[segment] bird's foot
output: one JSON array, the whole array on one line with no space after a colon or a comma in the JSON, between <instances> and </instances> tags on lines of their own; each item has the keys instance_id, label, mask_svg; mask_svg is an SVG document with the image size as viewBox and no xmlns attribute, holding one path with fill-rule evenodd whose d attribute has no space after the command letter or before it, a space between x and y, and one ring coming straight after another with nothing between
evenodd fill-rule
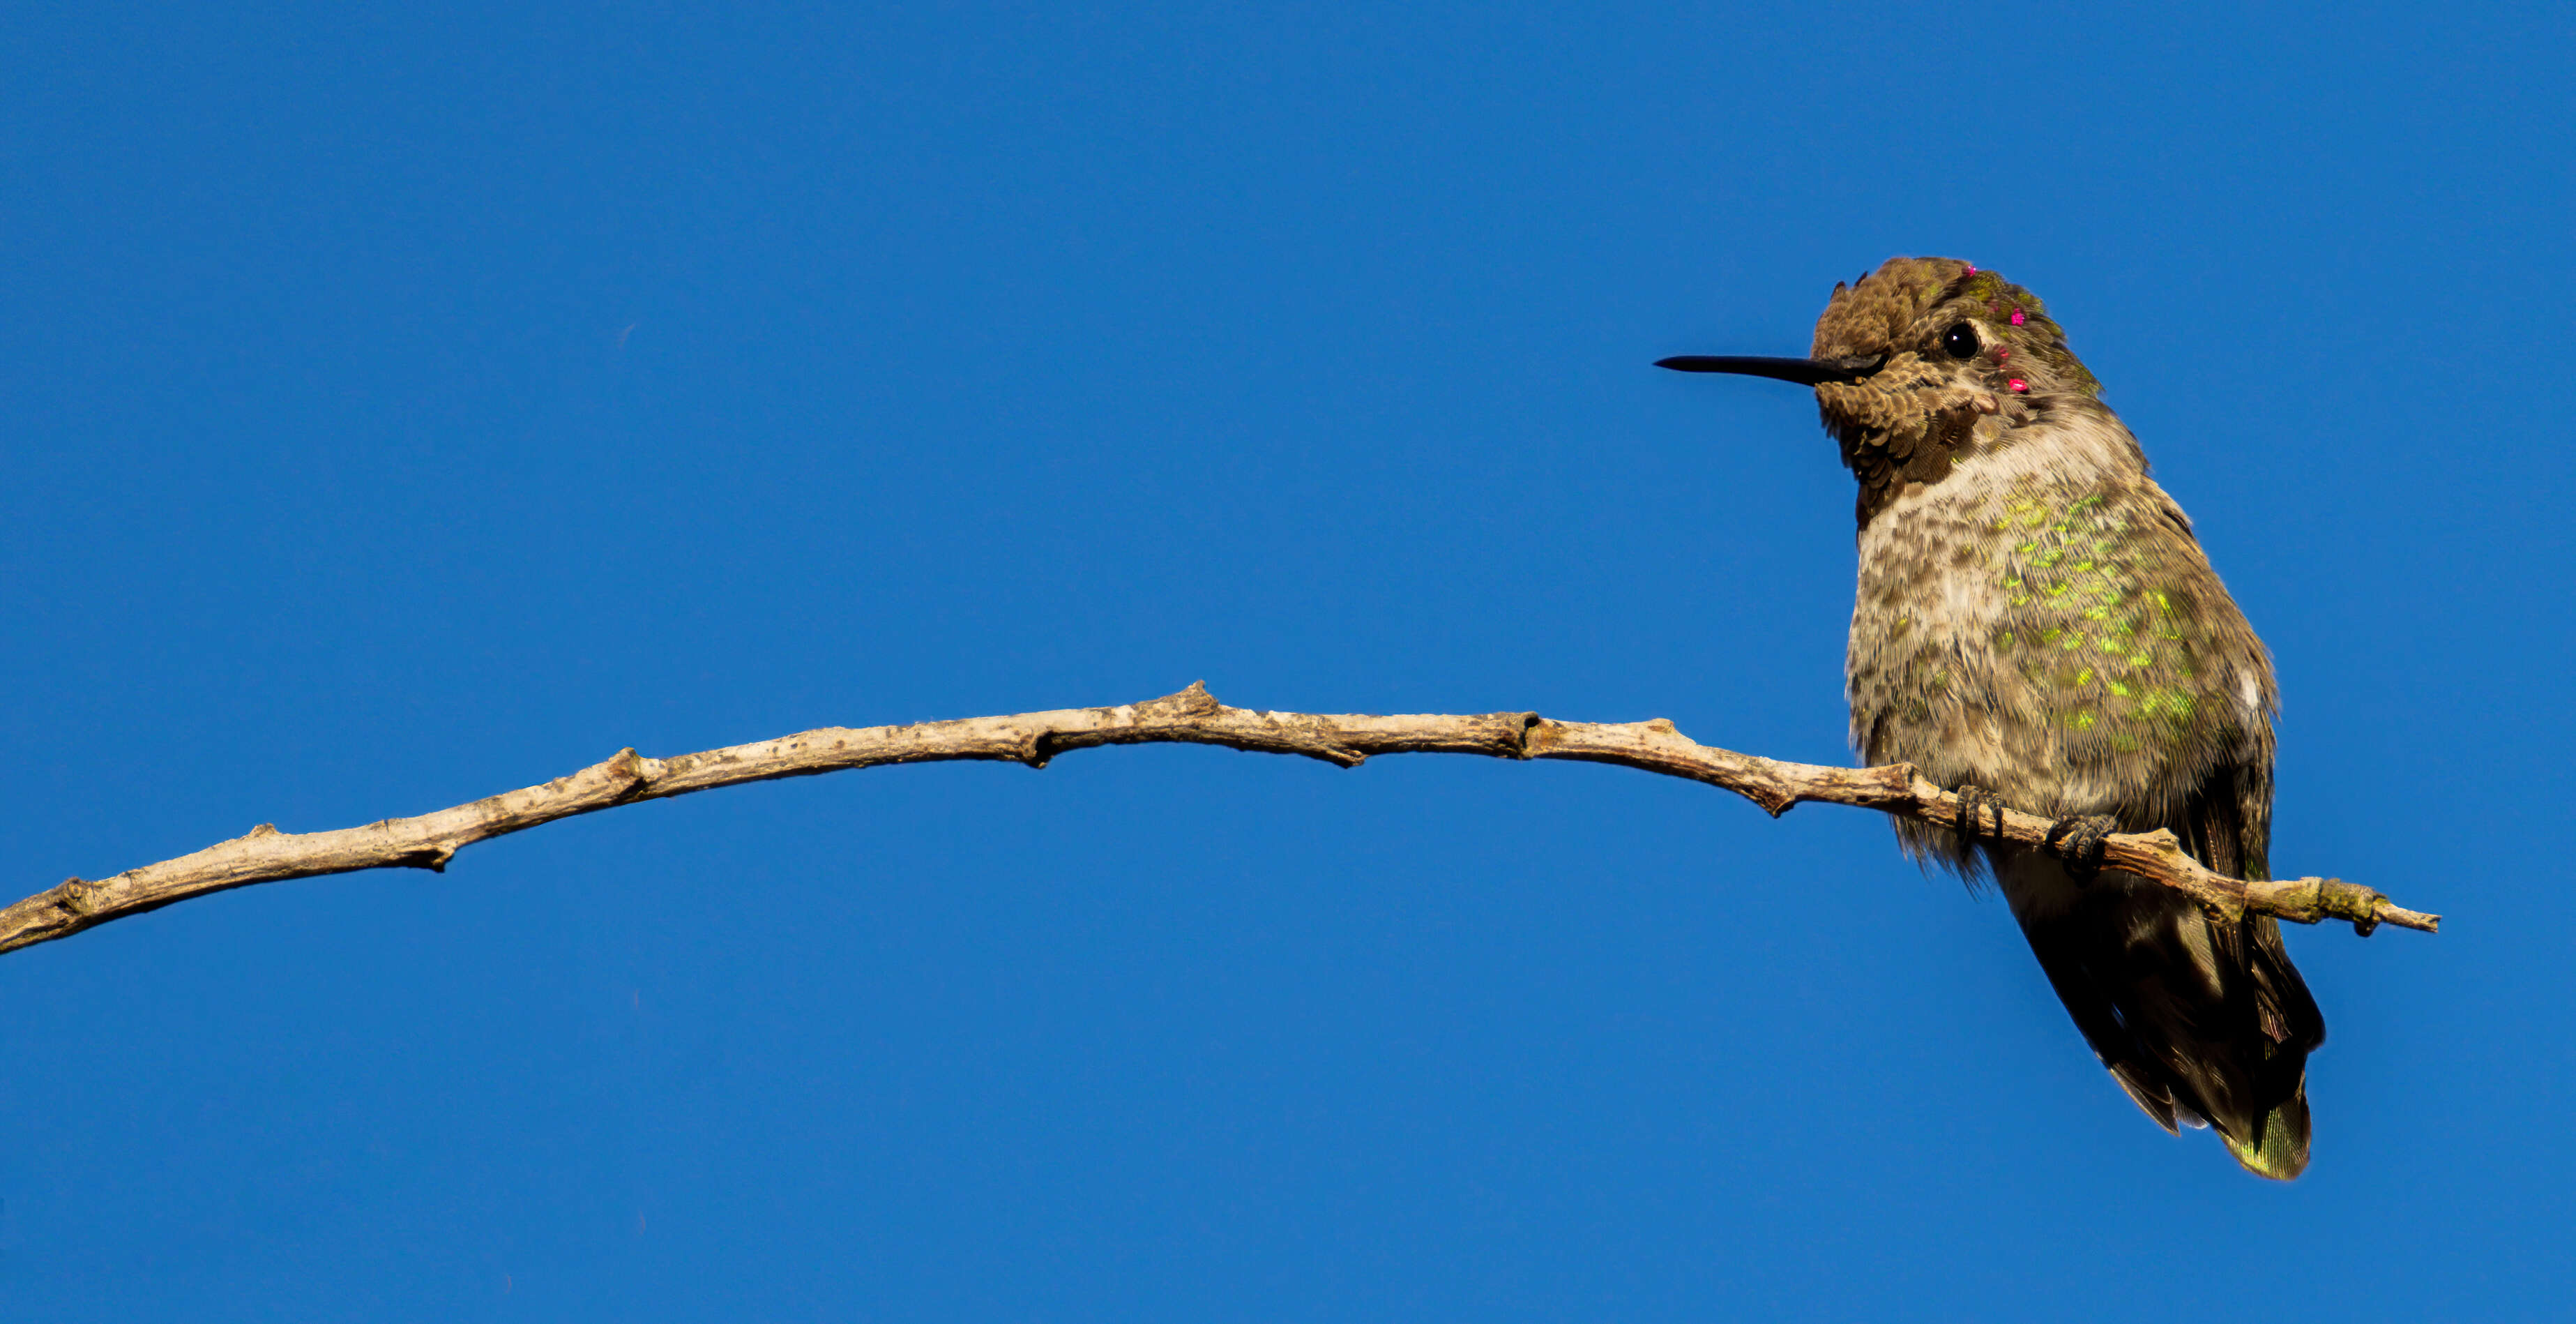
<instances>
[{"instance_id":1,"label":"bird's foot","mask_svg":"<svg viewBox=\"0 0 2576 1324\"><path fill-rule=\"evenodd\" d=\"M2080 883L2089 883L2099 873L2105 853L2105 838L2117 829L2117 820L2109 815L2080 816L2074 815L2060 819L2052 825L2044 839L2046 847L2056 854L2070 876Z\"/></svg>"},{"instance_id":2,"label":"bird's foot","mask_svg":"<svg viewBox=\"0 0 2576 1324\"><path fill-rule=\"evenodd\" d=\"M1963 784L1956 789L1957 800L1956 829L1967 843L1974 844L1981 834L1990 834L1998 843L2003 840L2005 804L1999 794L1973 784ZM1990 821L1991 829L1983 826Z\"/></svg>"}]
</instances>

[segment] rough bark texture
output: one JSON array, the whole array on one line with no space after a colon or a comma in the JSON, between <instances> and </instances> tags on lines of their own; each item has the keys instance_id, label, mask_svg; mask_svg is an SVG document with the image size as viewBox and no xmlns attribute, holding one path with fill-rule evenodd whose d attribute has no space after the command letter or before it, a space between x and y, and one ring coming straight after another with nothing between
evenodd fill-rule
<instances>
[{"instance_id":1,"label":"rough bark texture","mask_svg":"<svg viewBox=\"0 0 2576 1324\"><path fill-rule=\"evenodd\" d=\"M1012 761L1039 768L1064 751L1111 744L1192 743L1306 756L1352 768L1376 754L1437 753L1593 761L1696 780L1740 794L1775 816L1802 802L1843 804L1950 827L1960 821L1960 800L1906 764L1856 769L1782 762L1696 744L1663 719L1621 724L1557 722L1529 712L1464 715L1322 715L1232 709L1197 684L1177 694L1136 704L855 729L829 728L667 759L643 758L631 749L561 779L422 815L333 831L287 834L270 825L191 854L91 882L75 878L0 910L0 953L32 945L200 895L263 882L395 866L442 870L463 847L569 816L742 783L889 764L955 760ZM2341 918L2365 935L2382 922L2434 932L2440 917L2399 908L2375 890L2326 877L2250 883L2214 874L2186 855L2170 831L2108 837L2103 863L2175 888L2219 915L2267 914L2302 923ZM2006 810L1979 817L1981 837L2043 847L2051 820Z\"/></svg>"}]
</instances>

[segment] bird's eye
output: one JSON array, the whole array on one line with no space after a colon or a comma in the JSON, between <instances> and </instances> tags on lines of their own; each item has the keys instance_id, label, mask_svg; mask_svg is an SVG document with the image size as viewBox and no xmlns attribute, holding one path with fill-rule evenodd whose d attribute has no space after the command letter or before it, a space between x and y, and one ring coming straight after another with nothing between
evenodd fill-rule
<instances>
[{"instance_id":1,"label":"bird's eye","mask_svg":"<svg viewBox=\"0 0 2576 1324\"><path fill-rule=\"evenodd\" d=\"M1943 337L1943 345L1947 353L1954 358L1964 360L1975 356L1981 347L1978 335L1970 323L1960 322L1948 328Z\"/></svg>"}]
</instances>

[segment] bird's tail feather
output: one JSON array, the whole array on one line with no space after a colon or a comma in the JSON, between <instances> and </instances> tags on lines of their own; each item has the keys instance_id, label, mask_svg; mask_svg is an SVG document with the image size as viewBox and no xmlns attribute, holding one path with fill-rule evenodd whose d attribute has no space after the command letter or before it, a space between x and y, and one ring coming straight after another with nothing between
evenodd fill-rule
<instances>
[{"instance_id":1,"label":"bird's tail feather","mask_svg":"<svg viewBox=\"0 0 2576 1324\"><path fill-rule=\"evenodd\" d=\"M2307 1164L2311 1126L2304 1088L2304 1060L2324 1038L2323 1019L2267 916L2231 922L2211 920L2195 903L2171 890L2116 871L2078 885L2046 855L2021 855L1995 861L1998 876L2039 962L2080 1031L2133 1102L2167 1130L2205 1119L2244 1168L2281 1181L2298 1175Z\"/></svg>"}]
</instances>

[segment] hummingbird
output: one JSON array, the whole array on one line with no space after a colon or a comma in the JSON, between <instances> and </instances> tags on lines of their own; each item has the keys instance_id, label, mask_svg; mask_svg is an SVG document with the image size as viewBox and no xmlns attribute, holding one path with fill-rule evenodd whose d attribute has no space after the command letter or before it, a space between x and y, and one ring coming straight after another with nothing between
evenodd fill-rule
<instances>
[{"instance_id":1,"label":"hummingbird","mask_svg":"<svg viewBox=\"0 0 2576 1324\"><path fill-rule=\"evenodd\" d=\"M1964 260L1898 257L1832 292L1805 358L1682 356L1659 361L1667 369L1762 376L1813 387L1825 427L1857 481L1858 579L1845 668L1853 744L1868 764L1909 762L1962 799L1956 824L1896 823L1906 853L2000 889L2054 991L2115 1082L2158 1125L2210 1127L2248 1172L2285 1181L2305 1169L2311 1147L2305 1059L2324 1039L2323 1018L2269 916L2213 917L2179 892L2100 864L2104 834L2170 829L2201 864L2233 878L2266 879L2278 695L2268 653L2213 570L2183 509L2150 477L2144 453L2036 295ZM1979 827L2005 805L2054 820L2045 849L2014 846Z\"/></svg>"}]
</instances>

